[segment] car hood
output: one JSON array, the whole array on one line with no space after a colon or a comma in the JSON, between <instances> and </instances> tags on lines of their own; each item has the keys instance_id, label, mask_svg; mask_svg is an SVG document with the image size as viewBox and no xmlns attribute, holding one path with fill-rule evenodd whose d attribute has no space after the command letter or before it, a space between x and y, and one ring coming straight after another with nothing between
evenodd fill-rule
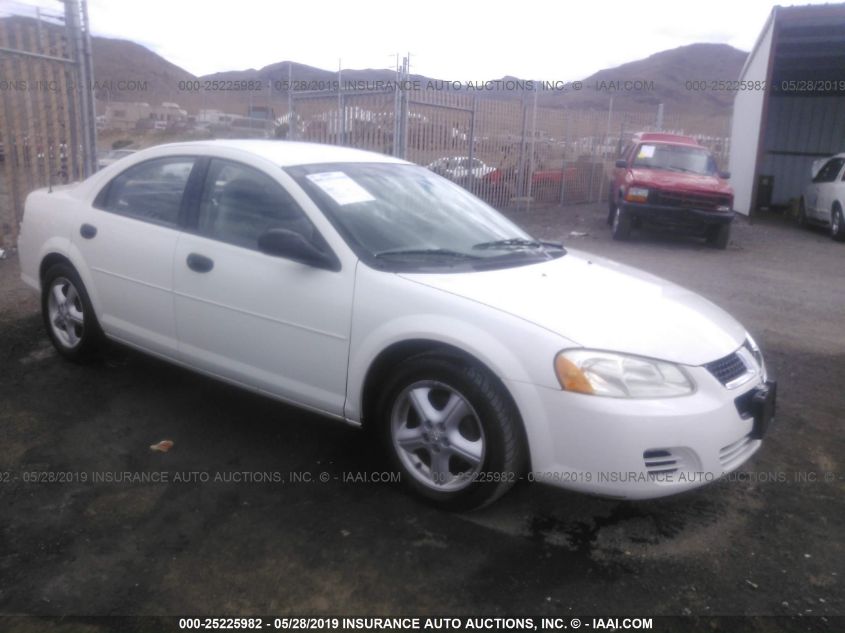
<instances>
[{"instance_id":1,"label":"car hood","mask_svg":"<svg viewBox=\"0 0 845 633\"><path fill-rule=\"evenodd\" d=\"M664 170L635 168L631 170L632 182L633 186L640 186L681 191L724 194L732 195L733 191L728 182L715 176L670 171Z\"/></svg>"},{"instance_id":2,"label":"car hood","mask_svg":"<svg viewBox=\"0 0 845 633\"><path fill-rule=\"evenodd\" d=\"M521 318L560 335L581 346L645 356L695 366L726 356L742 345L746 334L743 326L717 306L700 296L672 283L636 269L584 253L570 251L566 256L538 264L490 271L448 274L401 274L404 278L474 301Z\"/></svg>"}]
</instances>

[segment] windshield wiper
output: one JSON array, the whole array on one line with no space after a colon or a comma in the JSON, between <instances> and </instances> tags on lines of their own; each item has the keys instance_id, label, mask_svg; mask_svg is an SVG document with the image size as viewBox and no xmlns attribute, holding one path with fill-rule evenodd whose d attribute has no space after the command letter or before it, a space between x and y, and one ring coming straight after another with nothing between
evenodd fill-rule
<instances>
[{"instance_id":1,"label":"windshield wiper","mask_svg":"<svg viewBox=\"0 0 845 633\"><path fill-rule=\"evenodd\" d=\"M534 249L546 247L557 249L563 249L562 243L520 238L505 239L479 243L474 245L472 249L519 249L530 248Z\"/></svg>"},{"instance_id":2,"label":"windshield wiper","mask_svg":"<svg viewBox=\"0 0 845 633\"><path fill-rule=\"evenodd\" d=\"M479 256L467 253L456 251L450 249L436 248L428 248L426 249L395 249L382 251L374 254L375 257L402 256L423 256L448 257L460 259L478 259Z\"/></svg>"}]
</instances>

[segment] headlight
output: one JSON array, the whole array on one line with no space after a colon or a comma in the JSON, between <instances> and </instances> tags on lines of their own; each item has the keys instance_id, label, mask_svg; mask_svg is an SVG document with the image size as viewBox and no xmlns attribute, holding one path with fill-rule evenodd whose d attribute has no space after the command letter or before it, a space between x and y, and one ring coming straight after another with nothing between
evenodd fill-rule
<instances>
[{"instance_id":1,"label":"headlight","mask_svg":"<svg viewBox=\"0 0 845 633\"><path fill-rule=\"evenodd\" d=\"M767 379L767 372L763 356L756 342L750 334L746 331L746 339L744 343L745 348L752 354L759 367L760 373L764 381Z\"/></svg>"},{"instance_id":2,"label":"headlight","mask_svg":"<svg viewBox=\"0 0 845 633\"><path fill-rule=\"evenodd\" d=\"M559 383L563 389L580 393L619 398L661 398L681 396L690 394L696 389L691 380L679 366L672 363L640 357L607 352L579 349L561 351L555 358L555 369Z\"/></svg>"},{"instance_id":3,"label":"headlight","mask_svg":"<svg viewBox=\"0 0 845 633\"><path fill-rule=\"evenodd\" d=\"M626 201L637 202L646 202L648 198L649 191L647 188L637 187L630 187L625 196Z\"/></svg>"}]
</instances>

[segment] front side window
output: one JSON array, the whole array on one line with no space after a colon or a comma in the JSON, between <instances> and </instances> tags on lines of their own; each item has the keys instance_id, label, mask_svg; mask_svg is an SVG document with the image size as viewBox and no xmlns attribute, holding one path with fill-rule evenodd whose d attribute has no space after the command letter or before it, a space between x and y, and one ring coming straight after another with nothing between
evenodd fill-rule
<instances>
[{"instance_id":1,"label":"front side window","mask_svg":"<svg viewBox=\"0 0 845 633\"><path fill-rule=\"evenodd\" d=\"M210 163L200 204L198 231L201 235L246 248L258 249L258 237L270 229L281 228L300 233L308 242L319 243L320 239L311 223L296 203L282 187L268 176L254 168L234 162L214 158Z\"/></svg>"},{"instance_id":2,"label":"front side window","mask_svg":"<svg viewBox=\"0 0 845 633\"><path fill-rule=\"evenodd\" d=\"M95 207L118 214L150 222L174 226L178 224L178 217L184 191L194 164L194 157L169 157L146 161L129 168L113 179L95 200Z\"/></svg>"},{"instance_id":3,"label":"front side window","mask_svg":"<svg viewBox=\"0 0 845 633\"><path fill-rule=\"evenodd\" d=\"M840 170L845 162L845 158L834 158L827 162L818 173L813 180L814 183L823 183L835 181Z\"/></svg>"},{"instance_id":4,"label":"front side window","mask_svg":"<svg viewBox=\"0 0 845 633\"><path fill-rule=\"evenodd\" d=\"M710 175L717 174L717 166L715 160L707 149L689 146L653 143L642 143L636 149L633 159L633 168L647 168Z\"/></svg>"},{"instance_id":5,"label":"front side window","mask_svg":"<svg viewBox=\"0 0 845 633\"><path fill-rule=\"evenodd\" d=\"M285 169L309 195L334 225L360 258L383 269L457 269L517 266L563 255L562 247L536 241L495 210L462 188L422 167L402 164L364 163L335 163L292 167Z\"/></svg>"}]
</instances>

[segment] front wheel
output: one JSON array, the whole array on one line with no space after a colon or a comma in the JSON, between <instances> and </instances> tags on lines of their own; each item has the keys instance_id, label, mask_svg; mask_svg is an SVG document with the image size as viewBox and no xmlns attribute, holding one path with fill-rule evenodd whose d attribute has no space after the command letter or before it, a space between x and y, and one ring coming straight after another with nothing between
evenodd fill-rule
<instances>
[{"instance_id":1,"label":"front wheel","mask_svg":"<svg viewBox=\"0 0 845 633\"><path fill-rule=\"evenodd\" d=\"M68 264L60 263L49 268L42 282L42 314L47 332L56 350L63 356L73 361L79 362L89 359L96 350L101 341L101 331L86 290L77 272Z\"/></svg>"},{"instance_id":2,"label":"front wheel","mask_svg":"<svg viewBox=\"0 0 845 633\"><path fill-rule=\"evenodd\" d=\"M712 226L708 228L706 238L707 243L717 249L723 250L727 247L730 237L730 224L724 224L720 225Z\"/></svg>"},{"instance_id":3,"label":"front wheel","mask_svg":"<svg viewBox=\"0 0 845 633\"><path fill-rule=\"evenodd\" d=\"M612 239L619 241L626 240L630 238L632 226L632 221L631 216L624 212L620 205L617 205L613 214L612 229Z\"/></svg>"},{"instance_id":4,"label":"front wheel","mask_svg":"<svg viewBox=\"0 0 845 633\"><path fill-rule=\"evenodd\" d=\"M521 474L525 457L525 448L519 416L503 388L485 369L458 357L425 354L407 360L399 365L383 391L378 407L382 437L392 463L401 473L403 481L412 491L438 506L450 510L469 510L489 504L507 491Z\"/></svg>"},{"instance_id":5,"label":"front wheel","mask_svg":"<svg viewBox=\"0 0 845 633\"><path fill-rule=\"evenodd\" d=\"M843 220L843 214L842 210L837 203L832 212L830 226L830 233L833 240L840 241L845 241L845 220Z\"/></svg>"}]
</instances>

